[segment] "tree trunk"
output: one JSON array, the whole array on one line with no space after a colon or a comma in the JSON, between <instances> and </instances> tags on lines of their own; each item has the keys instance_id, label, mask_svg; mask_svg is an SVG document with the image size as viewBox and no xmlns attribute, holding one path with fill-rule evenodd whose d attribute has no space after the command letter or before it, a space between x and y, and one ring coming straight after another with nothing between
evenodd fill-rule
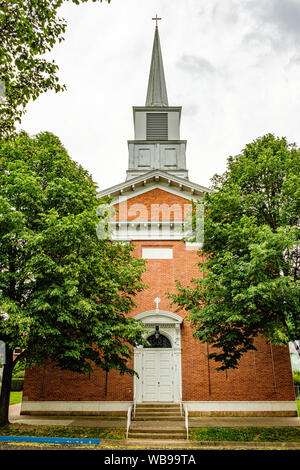
<instances>
[{"instance_id":1,"label":"tree trunk","mask_svg":"<svg viewBox=\"0 0 300 470\"><path fill-rule=\"evenodd\" d=\"M0 426L9 424L8 415L9 408L10 394L12 376L13 366L14 368L13 359L13 351L6 344L6 363L3 370L1 390L0 401Z\"/></svg>"}]
</instances>

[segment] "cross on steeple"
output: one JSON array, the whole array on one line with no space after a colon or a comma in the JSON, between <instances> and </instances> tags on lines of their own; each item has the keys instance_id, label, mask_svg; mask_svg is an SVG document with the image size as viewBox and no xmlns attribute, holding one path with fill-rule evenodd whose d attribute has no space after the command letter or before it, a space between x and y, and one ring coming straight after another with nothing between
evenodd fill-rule
<instances>
[{"instance_id":1,"label":"cross on steeple","mask_svg":"<svg viewBox=\"0 0 300 470\"><path fill-rule=\"evenodd\" d=\"M156 13L156 17L151 19L156 21L156 27L158 27L158 20L159 20L163 19L161 17L160 19Z\"/></svg>"}]
</instances>

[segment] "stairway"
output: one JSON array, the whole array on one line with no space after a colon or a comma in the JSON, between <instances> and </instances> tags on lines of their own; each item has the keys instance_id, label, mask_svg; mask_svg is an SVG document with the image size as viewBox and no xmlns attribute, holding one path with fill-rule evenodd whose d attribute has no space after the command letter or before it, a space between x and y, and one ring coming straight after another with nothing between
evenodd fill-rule
<instances>
[{"instance_id":1,"label":"stairway","mask_svg":"<svg viewBox=\"0 0 300 470\"><path fill-rule=\"evenodd\" d=\"M135 417L132 417L132 422L129 431L128 438L141 439L149 439L170 440L177 439L181 440L186 439L186 431L184 421L184 416L181 416L180 411L180 405L173 403L144 403L140 404L137 404Z\"/></svg>"}]
</instances>

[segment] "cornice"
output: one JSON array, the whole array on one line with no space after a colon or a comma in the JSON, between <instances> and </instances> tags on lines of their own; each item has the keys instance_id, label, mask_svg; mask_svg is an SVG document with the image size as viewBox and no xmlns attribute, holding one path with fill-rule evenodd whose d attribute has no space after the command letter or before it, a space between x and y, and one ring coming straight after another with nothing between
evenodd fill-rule
<instances>
[{"instance_id":1,"label":"cornice","mask_svg":"<svg viewBox=\"0 0 300 470\"><path fill-rule=\"evenodd\" d=\"M125 193L131 193L131 198L136 190L145 187L154 183L158 184L163 183L166 187L163 189L172 188L190 194L191 197L196 196L203 197L204 192L212 192L212 190L206 187L199 185L188 180L174 175L162 170L151 170L148 172L125 181L119 184L98 192L98 196L99 198L107 196L114 198L120 196L125 196Z\"/></svg>"}]
</instances>

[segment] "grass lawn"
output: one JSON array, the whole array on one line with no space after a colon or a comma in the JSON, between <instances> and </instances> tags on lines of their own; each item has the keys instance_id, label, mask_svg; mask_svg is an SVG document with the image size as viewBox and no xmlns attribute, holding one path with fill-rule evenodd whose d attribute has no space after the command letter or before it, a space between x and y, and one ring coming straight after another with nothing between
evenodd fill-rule
<instances>
[{"instance_id":1,"label":"grass lawn","mask_svg":"<svg viewBox=\"0 0 300 470\"><path fill-rule=\"evenodd\" d=\"M22 399L22 391L18 391L20 392L10 392L10 405L15 405L13 404L21 403Z\"/></svg>"},{"instance_id":2,"label":"grass lawn","mask_svg":"<svg viewBox=\"0 0 300 470\"><path fill-rule=\"evenodd\" d=\"M190 440L201 441L249 441L272 442L277 441L293 442L300 441L300 427L242 427L238 428L190 428Z\"/></svg>"},{"instance_id":3,"label":"grass lawn","mask_svg":"<svg viewBox=\"0 0 300 470\"><path fill-rule=\"evenodd\" d=\"M21 403L22 401L22 395L23 391L19 391L17 392L10 392L10 405L15 405L13 404ZM0 386L0 390L1 392L1 388Z\"/></svg>"},{"instance_id":4,"label":"grass lawn","mask_svg":"<svg viewBox=\"0 0 300 470\"><path fill-rule=\"evenodd\" d=\"M37 425L39 426L22 424L11 424L1 427L0 428L0 435L44 437L82 438L96 438L122 440L126 438L126 433L125 429L115 428L94 428L69 426L53 426Z\"/></svg>"},{"instance_id":5,"label":"grass lawn","mask_svg":"<svg viewBox=\"0 0 300 470\"><path fill-rule=\"evenodd\" d=\"M300 417L300 398L297 399L298 414Z\"/></svg>"}]
</instances>

